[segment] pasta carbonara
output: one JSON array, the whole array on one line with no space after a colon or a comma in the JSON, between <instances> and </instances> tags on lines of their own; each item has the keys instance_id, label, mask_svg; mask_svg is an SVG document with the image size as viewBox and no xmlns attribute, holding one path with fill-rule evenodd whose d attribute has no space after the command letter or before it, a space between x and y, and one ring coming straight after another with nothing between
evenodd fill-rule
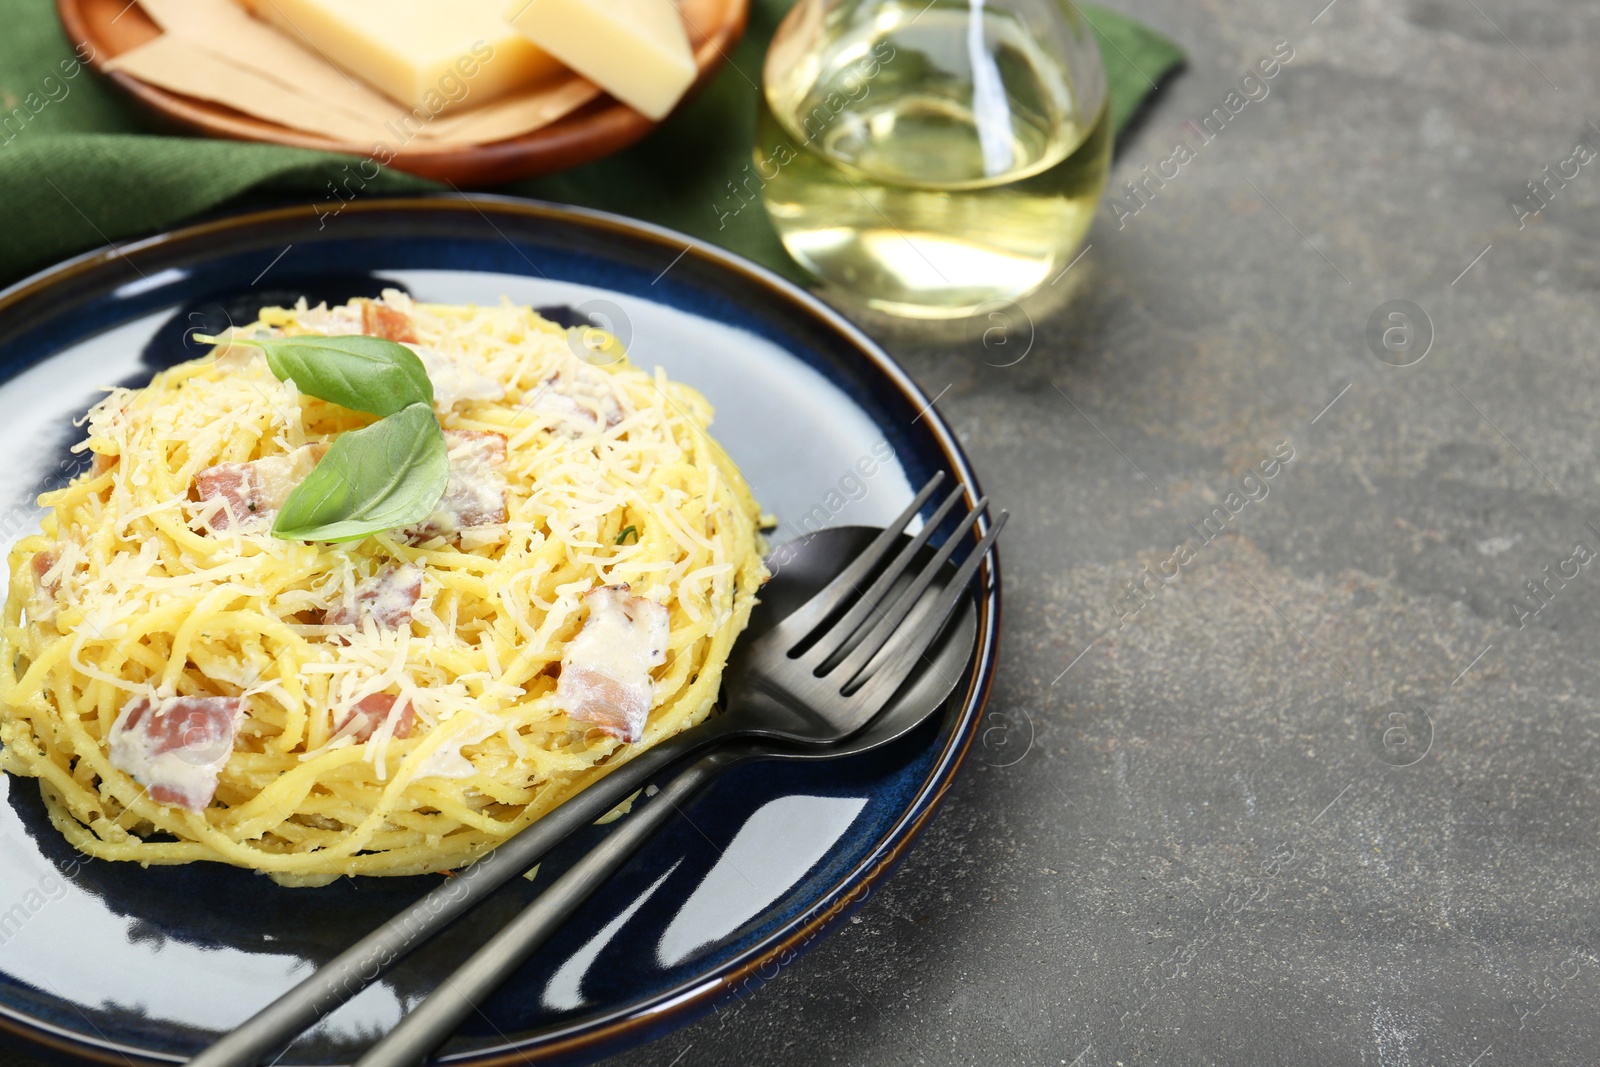
<instances>
[{"instance_id":1,"label":"pasta carbonara","mask_svg":"<svg viewBox=\"0 0 1600 1067\"><path fill-rule=\"evenodd\" d=\"M271 517L339 435L375 420L306 394L274 376L260 350L222 340L215 355L160 372L146 389L115 389L87 414L90 470L43 498L43 530L14 547L0 646L0 765L39 781L53 824L85 854L156 865L212 860L265 871L286 884L318 884L343 875L405 875L461 868L634 754L704 719L715 701L726 661L764 579L758 509L740 472L707 434L712 410L694 389L631 366L613 338L589 331L590 346L526 308L423 305L390 290L380 301L268 310L233 338L368 334L407 344L426 367L449 454L449 482L432 516L418 524L336 544L273 537Z\"/></svg>"}]
</instances>

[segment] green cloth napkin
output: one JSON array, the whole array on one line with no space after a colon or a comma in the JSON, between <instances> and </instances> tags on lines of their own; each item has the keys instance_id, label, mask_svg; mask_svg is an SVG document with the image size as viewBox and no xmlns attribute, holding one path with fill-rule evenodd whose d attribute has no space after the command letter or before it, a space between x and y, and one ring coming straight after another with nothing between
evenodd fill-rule
<instances>
[{"instance_id":1,"label":"green cloth napkin","mask_svg":"<svg viewBox=\"0 0 1600 1067\"><path fill-rule=\"evenodd\" d=\"M306 196L314 204L329 199L328 183L353 157L282 147L157 133L159 127L137 104L75 60L50 0L11 0L0 42L0 201L6 218L0 236L0 286L88 248L152 233L219 206L246 207L250 197ZM703 92L639 144L604 160L567 172L491 190L603 209L665 225L731 249L793 278L802 277L761 210L726 211L727 183L751 160L757 85L767 42L793 0L752 0L748 30L725 68ZM1119 130L1163 76L1183 61L1183 54L1171 41L1124 15L1080 4L1098 35L1109 79L1111 114ZM447 187L387 169L361 191L364 197L431 191Z\"/></svg>"}]
</instances>

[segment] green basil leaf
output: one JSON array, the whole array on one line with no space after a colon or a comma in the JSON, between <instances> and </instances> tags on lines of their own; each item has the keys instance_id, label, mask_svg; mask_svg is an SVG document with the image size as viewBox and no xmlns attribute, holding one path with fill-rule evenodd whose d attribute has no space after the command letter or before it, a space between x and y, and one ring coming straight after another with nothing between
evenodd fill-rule
<instances>
[{"instance_id":1,"label":"green basil leaf","mask_svg":"<svg viewBox=\"0 0 1600 1067\"><path fill-rule=\"evenodd\" d=\"M280 338L233 338L228 343L254 346L263 350L273 374L282 381L292 379L299 391L356 411L385 417L416 403L433 404L433 386L419 357L405 345L382 338L360 335L323 337L310 335Z\"/></svg>"},{"instance_id":2,"label":"green basil leaf","mask_svg":"<svg viewBox=\"0 0 1600 1067\"><path fill-rule=\"evenodd\" d=\"M336 542L354 540L376 533L421 522L434 512L445 492L449 468L447 450L441 428L429 405L418 402L365 428L340 434L308 477L291 492L272 527L272 535L284 539Z\"/></svg>"}]
</instances>

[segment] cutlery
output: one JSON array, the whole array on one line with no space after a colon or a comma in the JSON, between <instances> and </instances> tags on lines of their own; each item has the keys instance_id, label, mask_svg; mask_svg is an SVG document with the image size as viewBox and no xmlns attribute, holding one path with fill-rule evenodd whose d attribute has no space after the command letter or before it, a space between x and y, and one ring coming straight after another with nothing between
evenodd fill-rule
<instances>
[{"instance_id":1,"label":"cutlery","mask_svg":"<svg viewBox=\"0 0 1600 1067\"><path fill-rule=\"evenodd\" d=\"M721 771L749 759L836 758L880 747L913 729L942 707L948 686L932 701L902 704L863 729L855 725L862 714L878 715L887 696L866 710L852 700L871 692L895 694L906 671L916 667L940 633L977 566L1005 523L1003 511L978 547L951 577L947 551L929 553L913 538L895 559L906 568L890 567L836 623L822 622L841 609L838 603L806 605L750 644L747 662L739 664L729 703L773 697L789 711L830 722L843 732L838 742L822 748L800 748L759 740L715 749L689 765L465 962L355 1063L355 1067L418 1067L619 867ZM889 679L873 690L877 675L851 689L857 671L873 665ZM963 537L980 509L975 509L946 547ZM826 633L816 638L812 623L825 625ZM913 560L921 567L912 578L908 569Z\"/></svg>"},{"instance_id":2,"label":"cutlery","mask_svg":"<svg viewBox=\"0 0 1600 1067\"><path fill-rule=\"evenodd\" d=\"M356 994L507 881L532 867L544 853L689 756L713 749L644 809L665 812L733 762L759 755L843 754L836 744L861 730L886 706L936 640L1006 519L1003 512L950 579L948 562L980 518L987 501L980 499L936 551L927 542L967 492L960 484L947 494L917 534L907 538L904 532L944 481L941 473L928 482L899 516L850 557L836 555L845 542L830 529L783 548L787 558L762 597L784 585L783 578L829 569L831 581L764 634L737 642L725 681L724 712L636 756L396 915L189 1062L196 1067L252 1067L283 1048L293 1037ZM546 933L583 900L649 833L616 833L535 902L513 926ZM959 675L958 669L916 716L893 735L905 733L941 704ZM429 1018L444 1019L445 1009L435 1008Z\"/></svg>"}]
</instances>

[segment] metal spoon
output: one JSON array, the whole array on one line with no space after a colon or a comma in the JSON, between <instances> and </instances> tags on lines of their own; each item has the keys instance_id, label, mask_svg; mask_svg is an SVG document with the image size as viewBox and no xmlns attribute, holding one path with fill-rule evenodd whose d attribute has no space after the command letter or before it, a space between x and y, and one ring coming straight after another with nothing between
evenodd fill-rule
<instances>
[{"instance_id":1,"label":"metal spoon","mask_svg":"<svg viewBox=\"0 0 1600 1067\"><path fill-rule=\"evenodd\" d=\"M189 1062L197 1067L253 1067L281 1049L299 1033L371 984L417 947L466 913L501 885L532 867L550 848L597 819L672 766L697 753L754 738L816 744L849 736L850 729L820 730L821 723L798 717L769 696L757 693L750 700L634 757L380 926ZM830 531L782 547L778 575L761 594L775 608L786 587L807 575L828 574L822 585L837 584L859 593L877 571L906 570L910 562L904 553L883 567L891 550L906 541L902 533L931 497L944 476L936 475L887 530L843 535ZM922 556L927 539L965 492L957 486L916 537L908 539L913 554ZM926 700L933 686L946 685L926 707L940 703L961 671L949 668L944 679L930 682L926 672L914 680L909 691ZM738 643L728 676L736 680L756 637L749 635ZM983 503L979 501L959 534L952 534L936 554L948 555L966 536ZM774 629L815 604L814 597L784 616L770 610L763 615ZM970 574L983 554L975 549L964 568ZM848 535L858 554L841 556ZM1003 518L978 548L986 551ZM901 619L906 626L922 621Z\"/></svg>"},{"instance_id":2,"label":"metal spoon","mask_svg":"<svg viewBox=\"0 0 1600 1067\"><path fill-rule=\"evenodd\" d=\"M975 645L976 613L969 598L957 624L947 628L938 646L927 651L917 683L855 735L835 744L813 748L761 740L717 749L689 765L507 925L357 1061L356 1067L415 1067L425 1061L561 924L698 791L729 766L752 759L828 759L869 751L900 738L940 710L967 665ZM761 655L763 635L778 631L803 612L803 593L826 586L821 571L830 563L857 557L877 531L845 527L813 535L807 557L811 564L803 573L780 572L763 594L764 617L751 623L761 631L746 634L749 657ZM944 623L940 594L962 578L946 564L907 611L902 624L913 632ZM910 557L920 562L935 555L924 546ZM914 584L907 574L896 583L901 589ZM814 658L826 662L833 654L821 653Z\"/></svg>"}]
</instances>

